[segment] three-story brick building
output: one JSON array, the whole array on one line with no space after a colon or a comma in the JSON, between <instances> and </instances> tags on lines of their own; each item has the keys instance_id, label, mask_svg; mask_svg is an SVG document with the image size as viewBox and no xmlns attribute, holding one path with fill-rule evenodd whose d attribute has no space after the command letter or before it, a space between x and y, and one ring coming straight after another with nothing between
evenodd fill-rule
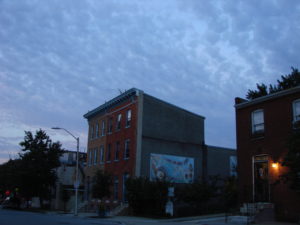
<instances>
[{"instance_id":1,"label":"three-story brick building","mask_svg":"<svg viewBox=\"0 0 300 225\"><path fill-rule=\"evenodd\" d=\"M204 138L204 117L190 112L149 95L138 89L132 88L84 115L88 121L89 127L88 153L87 160L86 177L88 178L86 188L89 189L93 181L92 178L94 173L98 168L106 171L113 175L113 198L117 201L125 200L125 182L128 176L132 176L137 177L141 176L148 177L153 180L159 178L165 178L174 183L190 183L199 178L204 178L217 172L224 176L230 175L230 156L235 156L235 151L231 149L219 148L205 145ZM223 161L216 170L211 166L213 161L207 159L213 157L217 157Z\"/></svg>"}]
</instances>

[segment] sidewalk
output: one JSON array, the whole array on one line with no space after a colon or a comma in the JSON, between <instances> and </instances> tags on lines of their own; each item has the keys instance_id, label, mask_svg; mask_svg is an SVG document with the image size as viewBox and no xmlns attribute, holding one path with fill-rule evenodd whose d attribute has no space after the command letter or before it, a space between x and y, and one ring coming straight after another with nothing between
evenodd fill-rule
<instances>
[{"instance_id":1,"label":"sidewalk","mask_svg":"<svg viewBox=\"0 0 300 225\"><path fill-rule=\"evenodd\" d=\"M246 216L227 216L227 224L225 221L225 213L219 214L205 215L201 216L187 217L174 218L158 219L149 218L145 217L125 216L118 216L102 218L98 217L97 213L84 213L80 212L82 213L78 213L78 217L84 218L88 218L97 220L98 219L110 221L116 221L126 225L135 224L154 224L152 223L159 224L187 224L192 225L190 224L205 225L245 225L249 224L260 225L299 225L296 223L279 222L273 221L267 222L251 223L248 221ZM66 214L62 212L49 212L49 214L54 213L67 216L75 216L71 213Z\"/></svg>"}]
</instances>

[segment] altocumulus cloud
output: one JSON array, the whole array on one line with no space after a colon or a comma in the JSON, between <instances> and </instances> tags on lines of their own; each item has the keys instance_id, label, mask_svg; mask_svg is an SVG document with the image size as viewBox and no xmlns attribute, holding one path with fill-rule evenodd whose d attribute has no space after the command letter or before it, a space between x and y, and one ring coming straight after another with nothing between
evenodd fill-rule
<instances>
[{"instance_id":1,"label":"altocumulus cloud","mask_svg":"<svg viewBox=\"0 0 300 225\"><path fill-rule=\"evenodd\" d=\"M300 19L300 5L297 0L233 1L215 0L211 1L173 0L157 1L123 0L49 1L23 0L1 0L0 5L0 125L0 160L7 160L8 153L15 153L19 151L18 143L22 140L24 130L44 129L56 140L62 141L64 147L74 149L74 141L66 135L51 131L50 127L57 125L64 127L80 137L82 151L86 146L87 123L81 116L91 109L103 103L118 94L118 89L124 90L133 87L137 87L154 96L206 117L206 143L235 148L235 128L233 101L235 96L244 96L248 88L254 88L257 82L273 83L279 75L288 73L291 66L299 67L299 61L296 55L299 51Z\"/></svg>"}]
</instances>

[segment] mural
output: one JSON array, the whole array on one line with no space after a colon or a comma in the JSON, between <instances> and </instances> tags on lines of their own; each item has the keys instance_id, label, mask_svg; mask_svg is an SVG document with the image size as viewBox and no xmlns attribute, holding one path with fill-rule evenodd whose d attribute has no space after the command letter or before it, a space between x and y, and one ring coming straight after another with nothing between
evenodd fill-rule
<instances>
[{"instance_id":1,"label":"mural","mask_svg":"<svg viewBox=\"0 0 300 225\"><path fill-rule=\"evenodd\" d=\"M157 179L162 180L164 179L171 182L176 183L192 183L194 180L194 158L174 156L173 155L151 154L150 159L150 180L153 180L152 181Z\"/></svg>"}]
</instances>

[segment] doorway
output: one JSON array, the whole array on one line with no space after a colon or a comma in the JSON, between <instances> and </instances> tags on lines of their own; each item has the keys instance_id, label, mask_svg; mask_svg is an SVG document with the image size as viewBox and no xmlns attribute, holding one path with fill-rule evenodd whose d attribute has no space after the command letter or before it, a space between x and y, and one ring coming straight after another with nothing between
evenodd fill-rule
<instances>
[{"instance_id":1,"label":"doorway","mask_svg":"<svg viewBox=\"0 0 300 225\"><path fill-rule=\"evenodd\" d=\"M269 165L268 155L260 155L254 157L254 201L257 202L268 202L270 201L269 182L269 174L268 163Z\"/></svg>"}]
</instances>

